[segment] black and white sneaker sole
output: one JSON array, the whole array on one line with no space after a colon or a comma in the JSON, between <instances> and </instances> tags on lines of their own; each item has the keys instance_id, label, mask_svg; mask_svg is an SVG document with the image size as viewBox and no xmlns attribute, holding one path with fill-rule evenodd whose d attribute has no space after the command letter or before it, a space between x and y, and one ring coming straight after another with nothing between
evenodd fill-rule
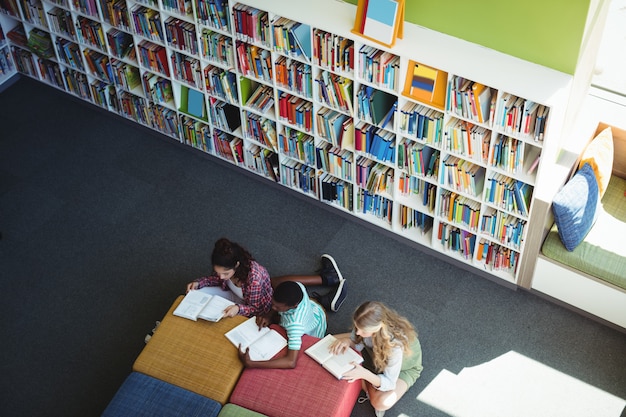
<instances>
[{"instance_id":1,"label":"black and white sneaker sole","mask_svg":"<svg viewBox=\"0 0 626 417\"><path fill-rule=\"evenodd\" d=\"M325 254L324 253L321 257L328 259L331 263L337 274L341 283L344 279L334 259L331 255Z\"/></svg>"},{"instance_id":2,"label":"black and white sneaker sole","mask_svg":"<svg viewBox=\"0 0 626 417\"><path fill-rule=\"evenodd\" d=\"M331 311L336 312L338 311L345 300L347 296L346 292L347 290L346 284L346 280L341 279L337 287L336 291L330 304Z\"/></svg>"}]
</instances>

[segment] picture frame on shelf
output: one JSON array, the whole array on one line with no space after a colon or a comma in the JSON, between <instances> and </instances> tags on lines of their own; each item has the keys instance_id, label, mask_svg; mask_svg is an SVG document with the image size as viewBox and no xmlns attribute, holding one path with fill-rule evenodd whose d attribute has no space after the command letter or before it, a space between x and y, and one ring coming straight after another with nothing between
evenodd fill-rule
<instances>
[{"instance_id":1,"label":"picture frame on shelf","mask_svg":"<svg viewBox=\"0 0 626 417\"><path fill-rule=\"evenodd\" d=\"M443 110L445 106L447 80L448 76L447 72L410 60L407 68L405 84L402 94L407 97L429 105L438 109Z\"/></svg>"},{"instance_id":2,"label":"picture frame on shelf","mask_svg":"<svg viewBox=\"0 0 626 417\"><path fill-rule=\"evenodd\" d=\"M389 47L394 47L397 38L403 38L405 9L405 0L358 0L354 26L352 32L377 43Z\"/></svg>"}]
</instances>

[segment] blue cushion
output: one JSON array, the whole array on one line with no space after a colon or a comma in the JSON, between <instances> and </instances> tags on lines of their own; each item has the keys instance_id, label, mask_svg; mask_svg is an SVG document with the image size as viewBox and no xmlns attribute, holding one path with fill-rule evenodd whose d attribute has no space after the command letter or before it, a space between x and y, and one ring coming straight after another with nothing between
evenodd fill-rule
<instances>
[{"instance_id":1,"label":"blue cushion","mask_svg":"<svg viewBox=\"0 0 626 417\"><path fill-rule=\"evenodd\" d=\"M583 240L593 225L597 217L597 212L599 201L599 191L597 181L592 167L586 162L556 195L553 201L552 208L559 236L563 244L568 251L573 251Z\"/></svg>"},{"instance_id":2,"label":"blue cushion","mask_svg":"<svg viewBox=\"0 0 626 417\"><path fill-rule=\"evenodd\" d=\"M123 383L103 413L102 417L135 417L139 416L152 417L216 417L221 409L221 404L211 399L157 379L138 372L132 372Z\"/></svg>"}]
</instances>

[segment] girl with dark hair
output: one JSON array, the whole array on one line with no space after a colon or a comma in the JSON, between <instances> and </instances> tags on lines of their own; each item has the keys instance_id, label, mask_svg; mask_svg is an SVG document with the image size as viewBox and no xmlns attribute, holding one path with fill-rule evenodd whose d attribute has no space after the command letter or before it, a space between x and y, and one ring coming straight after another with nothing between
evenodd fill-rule
<instances>
[{"instance_id":1,"label":"girl with dark hair","mask_svg":"<svg viewBox=\"0 0 626 417\"><path fill-rule=\"evenodd\" d=\"M205 288L206 292L217 294L236 303L226 308L224 313L224 317L232 317L236 315L242 315L248 317L263 315L269 312L271 308L273 291L269 274L266 268L256 262L250 253L240 245L225 238L216 241L211 257L214 272L209 276L200 278L187 284L187 291Z\"/></svg>"},{"instance_id":2,"label":"girl with dark hair","mask_svg":"<svg viewBox=\"0 0 626 417\"><path fill-rule=\"evenodd\" d=\"M339 334L331 349L334 353L340 353L351 347L362 352L364 359L363 366L359 365L344 374L343 379L353 382L360 379L365 392L375 410L376 416L381 417L401 398L420 376L422 369L422 350L416 332L412 324L404 317L380 302L368 301L358 306L353 315L353 329L351 333Z\"/></svg>"}]
</instances>

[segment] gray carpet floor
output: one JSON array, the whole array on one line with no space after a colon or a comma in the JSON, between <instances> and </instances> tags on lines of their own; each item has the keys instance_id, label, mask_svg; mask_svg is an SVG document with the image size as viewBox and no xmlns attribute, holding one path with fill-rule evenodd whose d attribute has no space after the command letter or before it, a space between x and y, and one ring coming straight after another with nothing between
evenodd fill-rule
<instances>
[{"instance_id":1,"label":"gray carpet floor","mask_svg":"<svg viewBox=\"0 0 626 417\"><path fill-rule=\"evenodd\" d=\"M0 305L2 350L0 415L9 417L40 416L99 416L130 370L144 343L144 338L190 280L210 273L210 252L215 239L225 236L244 245L274 275L314 272L323 253L332 253L349 284L349 297L340 311L329 317L329 332L344 332L350 327L350 314L364 299L382 300L409 318L417 328L422 342L425 368L420 380L387 415L415 417L447 415L415 399L444 368L454 373L514 351L621 398L626 398L626 334L525 291L512 289L475 274L314 201L210 157L30 79L23 78L0 94ZM352 416L374 416L370 405L358 403Z\"/></svg>"}]
</instances>

